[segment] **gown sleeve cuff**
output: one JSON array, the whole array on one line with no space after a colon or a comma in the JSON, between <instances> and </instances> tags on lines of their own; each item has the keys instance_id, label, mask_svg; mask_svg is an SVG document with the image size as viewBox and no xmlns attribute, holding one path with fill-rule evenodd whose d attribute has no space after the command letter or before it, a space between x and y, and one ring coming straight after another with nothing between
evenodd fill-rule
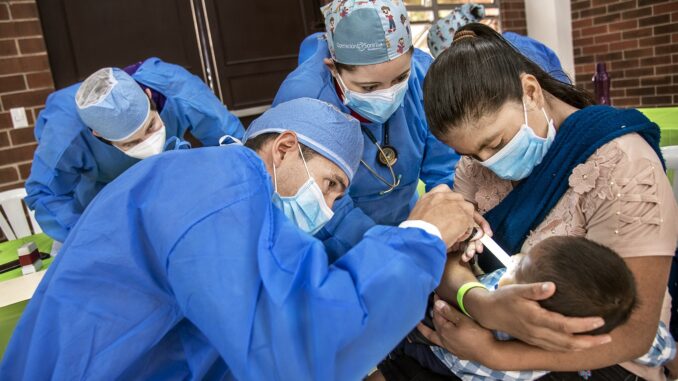
<instances>
[{"instance_id":1,"label":"gown sleeve cuff","mask_svg":"<svg viewBox=\"0 0 678 381\"><path fill-rule=\"evenodd\" d=\"M416 228L421 229L425 231L429 234L437 237L441 239L443 238L438 228L434 225L425 221L421 220L407 220L398 225L401 228Z\"/></svg>"}]
</instances>

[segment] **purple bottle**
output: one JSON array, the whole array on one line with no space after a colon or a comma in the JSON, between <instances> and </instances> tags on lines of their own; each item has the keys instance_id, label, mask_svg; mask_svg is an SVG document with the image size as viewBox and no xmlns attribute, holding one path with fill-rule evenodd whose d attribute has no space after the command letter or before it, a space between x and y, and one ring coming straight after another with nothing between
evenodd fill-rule
<instances>
[{"instance_id":1,"label":"purple bottle","mask_svg":"<svg viewBox=\"0 0 678 381\"><path fill-rule=\"evenodd\" d=\"M596 72L592 79L594 87L594 91L595 97L597 104L604 105L611 105L610 94L610 78L606 70L606 63L597 63L596 68Z\"/></svg>"}]
</instances>

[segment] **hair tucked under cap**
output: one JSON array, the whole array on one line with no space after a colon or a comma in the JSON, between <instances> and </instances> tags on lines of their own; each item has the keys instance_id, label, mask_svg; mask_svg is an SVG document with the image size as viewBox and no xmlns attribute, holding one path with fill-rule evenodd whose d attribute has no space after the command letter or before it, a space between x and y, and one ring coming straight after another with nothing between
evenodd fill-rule
<instances>
[{"instance_id":1,"label":"hair tucked under cap","mask_svg":"<svg viewBox=\"0 0 678 381\"><path fill-rule=\"evenodd\" d=\"M337 62L348 65L368 65L381 63L393 60L408 52L412 46L412 38L408 14L403 0L335 0L321 8L325 21L327 41L332 58Z\"/></svg>"},{"instance_id":2,"label":"hair tucked under cap","mask_svg":"<svg viewBox=\"0 0 678 381\"><path fill-rule=\"evenodd\" d=\"M326 102L310 98L300 98L276 105L251 123L243 138L244 144L248 140L267 133L282 133L286 131L291 131L295 132L300 142L309 148L333 162L345 172L349 179L352 179L358 167L362 156L364 143L359 121L351 116L342 112L334 106Z\"/></svg>"}]
</instances>

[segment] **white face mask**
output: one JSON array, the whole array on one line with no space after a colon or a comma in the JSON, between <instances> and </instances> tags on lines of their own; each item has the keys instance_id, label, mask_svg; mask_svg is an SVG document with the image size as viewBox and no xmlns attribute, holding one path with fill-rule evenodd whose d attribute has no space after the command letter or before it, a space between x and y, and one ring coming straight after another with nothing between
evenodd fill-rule
<instances>
[{"instance_id":1,"label":"white face mask","mask_svg":"<svg viewBox=\"0 0 678 381\"><path fill-rule=\"evenodd\" d=\"M159 129L147 138L131 148L122 152L129 156L138 159L144 159L163 152L166 140L166 129L164 125Z\"/></svg>"}]
</instances>

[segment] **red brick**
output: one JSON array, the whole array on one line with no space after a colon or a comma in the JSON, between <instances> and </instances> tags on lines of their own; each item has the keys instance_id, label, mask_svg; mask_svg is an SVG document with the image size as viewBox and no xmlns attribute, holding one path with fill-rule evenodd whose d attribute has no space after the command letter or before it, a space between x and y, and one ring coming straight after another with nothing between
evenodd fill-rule
<instances>
[{"instance_id":1,"label":"red brick","mask_svg":"<svg viewBox=\"0 0 678 381\"><path fill-rule=\"evenodd\" d=\"M31 145L28 145L1 150L0 151L0 165L7 165L19 162L28 161L32 159L36 147L37 147L36 143Z\"/></svg>"},{"instance_id":2,"label":"red brick","mask_svg":"<svg viewBox=\"0 0 678 381\"><path fill-rule=\"evenodd\" d=\"M670 45L656 46L655 47L655 54L665 54L678 53L678 44L668 44Z\"/></svg>"},{"instance_id":3,"label":"red brick","mask_svg":"<svg viewBox=\"0 0 678 381\"><path fill-rule=\"evenodd\" d=\"M678 73L678 68L674 65L667 65L665 66L656 66L655 69L655 73L658 75L667 74Z\"/></svg>"},{"instance_id":4,"label":"red brick","mask_svg":"<svg viewBox=\"0 0 678 381\"><path fill-rule=\"evenodd\" d=\"M9 137L7 132L6 131L8 130L2 130L4 131L0 131L0 148L7 147L11 146L10 145L10 142Z\"/></svg>"},{"instance_id":5,"label":"red brick","mask_svg":"<svg viewBox=\"0 0 678 381\"><path fill-rule=\"evenodd\" d=\"M653 55L653 47L646 47L644 48L628 50L624 51L624 58L633 58L644 57L648 57Z\"/></svg>"},{"instance_id":6,"label":"red brick","mask_svg":"<svg viewBox=\"0 0 678 381\"><path fill-rule=\"evenodd\" d=\"M26 88L25 80L23 75L14 75L8 76L0 77L0 93L6 93L13 92L21 90L25 90Z\"/></svg>"},{"instance_id":7,"label":"red brick","mask_svg":"<svg viewBox=\"0 0 678 381\"><path fill-rule=\"evenodd\" d=\"M595 36L600 34L607 33L607 25L598 25L600 26L596 26L582 29L582 37L586 37Z\"/></svg>"},{"instance_id":8,"label":"red brick","mask_svg":"<svg viewBox=\"0 0 678 381\"><path fill-rule=\"evenodd\" d=\"M648 16L652 14L652 8L636 8L638 9L630 10L622 12L622 17L624 20L633 19L637 19L641 17Z\"/></svg>"},{"instance_id":9,"label":"red brick","mask_svg":"<svg viewBox=\"0 0 678 381\"><path fill-rule=\"evenodd\" d=\"M654 66L671 63L671 56L669 55L665 55L661 56L655 56L641 59L641 66Z\"/></svg>"},{"instance_id":10,"label":"red brick","mask_svg":"<svg viewBox=\"0 0 678 381\"><path fill-rule=\"evenodd\" d=\"M18 167L20 177L22 180L26 180L29 177L31 169L31 163L26 163L24 164L20 164Z\"/></svg>"},{"instance_id":11,"label":"red brick","mask_svg":"<svg viewBox=\"0 0 678 381\"><path fill-rule=\"evenodd\" d=\"M0 168L0 183L9 183L14 182L19 180L19 176L16 167L2 167L4 168Z\"/></svg>"},{"instance_id":12,"label":"red brick","mask_svg":"<svg viewBox=\"0 0 678 381\"><path fill-rule=\"evenodd\" d=\"M49 65L47 55L35 55L37 56L32 56L9 58L0 58L0 75L32 72L49 70Z\"/></svg>"},{"instance_id":13,"label":"red brick","mask_svg":"<svg viewBox=\"0 0 678 381\"><path fill-rule=\"evenodd\" d=\"M33 37L35 38L18 39L20 50L23 54L27 54L45 52L46 50L42 37Z\"/></svg>"},{"instance_id":14,"label":"red brick","mask_svg":"<svg viewBox=\"0 0 678 381\"><path fill-rule=\"evenodd\" d=\"M593 21L594 25L607 24L617 21L621 20L621 14L619 13L612 13L610 14L606 14L596 17L595 17Z\"/></svg>"},{"instance_id":15,"label":"red brick","mask_svg":"<svg viewBox=\"0 0 678 381\"><path fill-rule=\"evenodd\" d=\"M0 40L0 56L12 56L17 54L18 52L16 46L15 40Z\"/></svg>"},{"instance_id":16,"label":"red brick","mask_svg":"<svg viewBox=\"0 0 678 381\"><path fill-rule=\"evenodd\" d=\"M640 98L636 97L629 97L625 98L616 98L612 99L612 104L615 106L621 107L619 106L627 107L632 106L630 107L639 106L640 104Z\"/></svg>"},{"instance_id":17,"label":"red brick","mask_svg":"<svg viewBox=\"0 0 678 381\"><path fill-rule=\"evenodd\" d=\"M595 36L595 43L601 43L616 42L621 40L621 34L620 32L617 32L613 33Z\"/></svg>"},{"instance_id":18,"label":"red brick","mask_svg":"<svg viewBox=\"0 0 678 381\"><path fill-rule=\"evenodd\" d=\"M602 6L603 7L598 7L585 9L580 11L580 17L583 18L592 17L602 15L606 13L606 7Z\"/></svg>"},{"instance_id":19,"label":"red brick","mask_svg":"<svg viewBox=\"0 0 678 381\"><path fill-rule=\"evenodd\" d=\"M655 90L653 86L649 87L632 88L626 89L626 94L629 96L638 96L653 95L655 94Z\"/></svg>"},{"instance_id":20,"label":"red brick","mask_svg":"<svg viewBox=\"0 0 678 381\"><path fill-rule=\"evenodd\" d=\"M656 51L658 46L659 45L670 44L671 42L671 36L667 35L660 35L662 36L658 36L645 38L638 40L638 43L642 46L654 46Z\"/></svg>"},{"instance_id":21,"label":"red brick","mask_svg":"<svg viewBox=\"0 0 678 381\"><path fill-rule=\"evenodd\" d=\"M46 72L32 73L26 75L26 80L29 88L33 89L44 88L54 88L53 80L52 79L51 72L47 71Z\"/></svg>"},{"instance_id":22,"label":"red brick","mask_svg":"<svg viewBox=\"0 0 678 381\"><path fill-rule=\"evenodd\" d=\"M573 42L574 46L582 47L585 46L592 45L594 42L594 37L589 37L587 38L583 38L574 40Z\"/></svg>"},{"instance_id":23,"label":"red brick","mask_svg":"<svg viewBox=\"0 0 678 381\"><path fill-rule=\"evenodd\" d=\"M641 100L641 105L646 106L653 105L671 105L672 103L672 98L671 96L667 96L661 95L663 96L650 96L642 97Z\"/></svg>"},{"instance_id":24,"label":"red brick","mask_svg":"<svg viewBox=\"0 0 678 381\"><path fill-rule=\"evenodd\" d=\"M636 68L640 66L640 62L639 59L624 59L626 60L615 61L611 63L611 68L616 71L619 70L625 70L631 68Z\"/></svg>"},{"instance_id":25,"label":"red brick","mask_svg":"<svg viewBox=\"0 0 678 381\"><path fill-rule=\"evenodd\" d=\"M678 23L672 23L670 24L655 26L653 29L655 35L663 34L668 33L677 33L678 31Z\"/></svg>"},{"instance_id":26,"label":"red brick","mask_svg":"<svg viewBox=\"0 0 678 381\"><path fill-rule=\"evenodd\" d=\"M24 188L25 184L23 181L7 184L0 186L0 192L8 190L23 188Z\"/></svg>"},{"instance_id":27,"label":"red brick","mask_svg":"<svg viewBox=\"0 0 678 381\"><path fill-rule=\"evenodd\" d=\"M593 24L593 19L589 18L585 18L587 19L582 19L575 21L572 22L572 29L578 29L592 26Z\"/></svg>"},{"instance_id":28,"label":"red brick","mask_svg":"<svg viewBox=\"0 0 678 381\"><path fill-rule=\"evenodd\" d=\"M577 65L582 64L593 63L593 56L587 55L582 55L574 58L575 64Z\"/></svg>"},{"instance_id":29,"label":"red brick","mask_svg":"<svg viewBox=\"0 0 678 381\"><path fill-rule=\"evenodd\" d=\"M646 77L645 77L641 79L641 85L644 86L649 86L662 85L669 84L671 81L671 76L667 75L662 76Z\"/></svg>"},{"instance_id":30,"label":"red brick","mask_svg":"<svg viewBox=\"0 0 678 381\"><path fill-rule=\"evenodd\" d=\"M616 42L610 44L610 51L621 51L625 50L638 48L639 44L639 40L628 40L626 41Z\"/></svg>"},{"instance_id":31,"label":"red brick","mask_svg":"<svg viewBox=\"0 0 678 381\"><path fill-rule=\"evenodd\" d=\"M607 61L613 61L622 60L623 58L623 53L621 52L610 52L603 54L599 54L595 56L595 60L596 62Z\"/></svg>"},{"instance_id":32,"label":"red brick","mask_svg":"<svg viewBox=\"0 0 678 381\"><path fill-rule=\"evenodd\" d=\"M637 87L641 84L639 84L639 79L637 78L621 79L615 80L613 76L612 79L612 85L615 87L624 87L622 88L631 87Z\"/></svg>"},{"instance_id":33,"label":"red brick","mask_svg":"<svg viewBox=\"0 0 678 381\"><path fill-rule=\"evenodd\" d=\"M11 115L9 111L5 111L7 112L0 112L0 130L5 129L12 128L12 122Z\"/></svg>"},{"instance_id":34,"label":"red brick","mask_svg":"<svg viewBox=\"0 0 678 381\"><path fill-rule=\"evenodd\" d=\"M637 28L638 21L635 19L631 20L624 21L608 24L608 28L610 32L617 31L624 31L633 29Z\"/></svg>"},{"instance_id":35,"label":"red brick","mask_svg":"<svg viewBox=\"0 0 678 381\"><path fill-rule=\"evenodd\" d=\"M646 28L630 30L623 32L622 37L624 40L637 38L648 37L653 35L653 28L649 27Z\"/></svg>"},{"instance_id":36,"label":"red brick","mask_svg":"<svg viewBox=\"0 0 678 381\"><path fill-rule=\"evenodd\" d=\"M52 92L50 88L41 90L28 91L20 93L6 95L2 95L0 98L2 99L2 103L6 109L17 107L28 107L40 105L43 105L48 95Z\"/></svg>"},{"instance_id":37,"label":"red brick","mask_svg":"<svg viewBox=\"0 0 678 381\"><path fill-rule=\"evenodd\" d=\"M9 22L0 23L0 38L4 38L23 37L35 35L41 35L41 30L39 22L36 20L31 21L27 21Z\"/></svg>"},{"instance_id":38,"label":"red brick","mask_svg":"<svg viewBox=\"0 0 678 381\"><path fill-rule=\"evenodd\" d=\"M654 70L651 68L635 68L633 69L629 69L624 71L624 77L627 78L649 76L654 74Z\"/></svg>"},{"instance_id":39,"label":"red brick","mask_svg":"<svg viewBox=\"0 0 678 381\"><path fill-rule=\"evenodd\" d=\"M638 24L640 27L649 26L654 26L660 24L664 24L670 22L670 15L668 14L660 14L662 15L658 15L650 17L642 18L638 20Z\"/></svg>"},{"instance_id":40,"label":"red brick","mask_svg":"<svg viewBox=\"0 0 678 381\"><path fill-rule=\"evenodd\" d=\"M38 14L36 4L34 3L14 3L16 4L11 4L10 8L12 17L13 20L20 19L26 19L37 18Z\"/></svg>"},{"instance_id":41,"label":"red brick","mask_svg":"<svg viewBox=\"0 0 678 381\"><path fill-rule=\"evenodd\" d=\"M590 1L582 1L578 2L572 1L571 5L571 9L572 11L576 11L588 8L591 6Z\"/></svg>"},{"instance_id":42,"label":"red brick","mask_svg":"<svg viewBox=\"0 0 678 381\"><path fill-rule=\"evenodd\" d=\"M608 5L607 8L607 12L611 13L635 8L636 4L636 0L626 0L628 1L623 1Z\"/></svg>"},{"instance_id":43,"label":"red brick","mask_svg":"<svg viewBox=\"0 0 678 381\"><path fill-rule=\"evenodd\" d=\"M675 85L657 86L656 89L656 94L661 95L669 95L678 94L678 84L673 84Z\"/></svg>"},{"instance_id":44,"label":"red brick","mask_svg":"<svg viewBox=\"0 0 678 381\"><path fill-rule=\"evenodd\" d=\"M678 2L674 1L669 1L664 4L658 4L653 6L653 13L658 15L659 14L670 13L678 11Z\"/></svg>"},{"instance_id":45,"label":"red brick","mask_svg":"<svg viewBox=\"0 0 678 381\"><path fill-rule=\"evenodd\" d=\"M21 128L17 129L13 129L9 131L10 138L13 146L23 145L29 143L35 143L34 133L33 128Z\"/></svg>"},{"instance_id":46,"label":"red brick","mask_svg":"<svg viewBox=\"0 0 678 381\"><path fill-rule=\"evenodd\" d=\"M0 3L0 20L9 20L10 18L8 4L4 3Z\"/></svg>"},{"instance_id":47,"label":"red brick","mask_svg":"<svg viewBox=\"0 0 678 381\"><path fill-rule=\"evenodd\" d=\"M638 6L641 7L642 7L655 4L662 3L666 2L666 0L638 0Z\"/></svg>"},{"instance_id":48,"label":"red brick","mask_svg":"<svg viewBox=\"0 0 678 381\"><path fill-rule=\"evenodd\" d=\"M675 13L672 13L671 17L671 21L674 22L678 22L678 12L673 12Z\"/></svg>"},{"instance_id":49,"label":"red brick","mask_svg":"<svg viewBox=\"0 0 678 381\"><path fill-rule=\"evenodd\" d=\"M599 44L601 45L596 45L588 46L583 48L583 54L587 55L592 54L596 54L605 53L609 51L609 45L605 44Z\"/></svg>"},{"instance_id":50,"label":"red brick","mask_svg":"<svg viewBox=\"0 0 678 381\"><path fill-rule=\"evenodd\" d=\"M619 97L623 97L627 94L625 94L625 89L621 88L619 89L611 89L610 92L610 96L613 98Z\"/></svg>"},{"instance_id":51,"label":"red brick","mask_svg":"<svg viewBox=\"0 0 678 381\"><path fill-rule=\"evenodd\" d=\"M619 0L592 0L591 3L592 6L597 6L609 4L617 2Z\"/></svg>"}]
</instances>

